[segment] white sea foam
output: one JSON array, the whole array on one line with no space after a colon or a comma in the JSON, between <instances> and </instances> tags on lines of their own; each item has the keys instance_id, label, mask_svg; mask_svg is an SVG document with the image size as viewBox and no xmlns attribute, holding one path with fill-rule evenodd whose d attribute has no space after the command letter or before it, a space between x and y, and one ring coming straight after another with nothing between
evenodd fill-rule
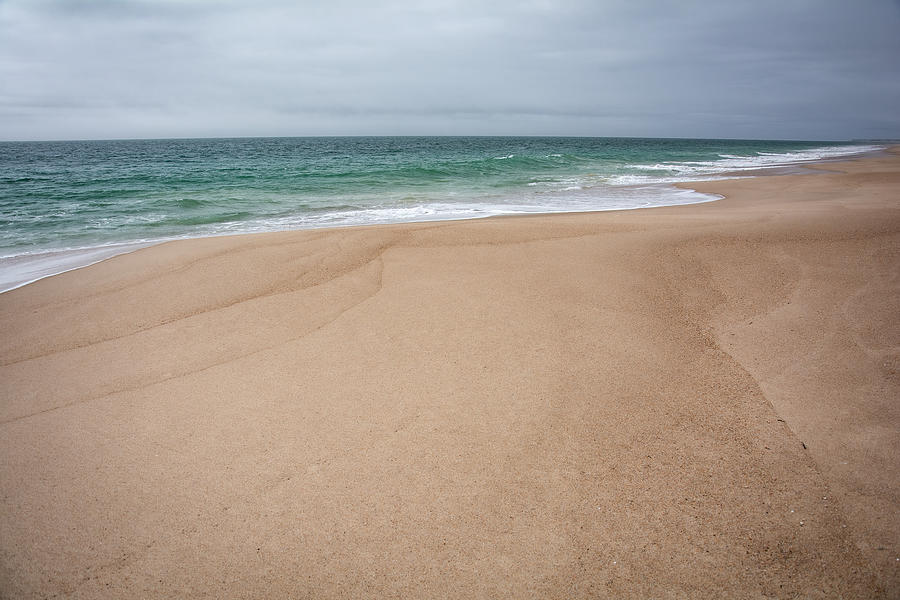
<instances>
[{"instance_id":1,"label":"white sea foam","mask_svg":"<svg viewBox=\"0 0 900 600\"><path fill-rule=\"evenodd\" d=\"M405 206L380 206L315 214L302 214L210 225L187 236L146 239L134 242L105 244L101 246L25 252L0 257L0 292L8 291L49 276L91 265L106 259L151 245L177 239L282 231L414 222L473 219L494 216L620 210L715 201L717 196L656 184L632 189L606 190L600 195L596 189L573 187L568 190L558 190L542 195L538 201L533 197L498 197L494 200L475 203L455 202L426 202Z\"/></svg>"},{"instance_id":2,"label":"white sea foam","mask_svg":"<svg viewBox=\"0 0 900 600\"><path fill-rule=\"evenodd\" d=\"M702 161L688 161L647 164L626 165L625 168L638 173L612 176L606 182L611 185L638 185L656 183L670 183L720 179L726 176L730 178L743 171L754 171L800 165L828 160L848 158L881 150L884 146L866 145L825 147L806 150L781 153L757 152L752 155L741 156L728 154L720 154L720 160Z\"/></svg>"},{"instance_id":3,"label":"white sea foam","mask_svg":"<svg viewBox=\"0 0 900 600\"><path fill-rule=\"evenodd\" d=\"M709 161L689 161L657 164L653 165L632 165L631 168L642 170L668 170L681 175L694 176L704 174L713 174L731 171L763 169L795 165L818 161L840 158L846 158L883 149L883 146L865 145L851 146L825 147L806 150L781 153L759 152L749 156L721 155L721 160Z\"/></svg>"},{"instance_id":4,"label":"white sea foam","mask_svg":"<svg viewBox=\"0 0 900 600\"><path fill-rule=\"evenodd\" d=\"M622 165L629 173L587 173L576 176L542 178L529 182L519 190L474 198L462 193L469 202L458 201L454 190L448 191L442 199L428 198L418 201L406 196L401 202L314 213L308 213L204 225L181 237L202 237L286 230L477 218L503 215L620 210L715 201L717 196L676 188L671 183L734 177L734 173L847 157L880 150L883 146L859 145L853 146L825 147L786 153L756 153L747 156L720 154L718 160ZM0 291L6 291L54 274L82 267L155 243L180 238L176 236L111 243L90 247L27 251L0 257ZM161 219L166 216L154 214L128 217L136 223ZM494 158L501 160L513 158L514 153Z\"/></svg>"},{"instance_id":5,"label":"white sea foam","mask_svg":"<svg viewBox=\"0 0 900 600\"><path fill-rule=\"evenodd\" d=\"M8 291L50 276L92 265L117 255L127 253L151 245L153 242L134 242L130 243L109 244L101 246L44 252L26 252L16 255L0 257L0 292Z\"/></svg>"}]
</instances>

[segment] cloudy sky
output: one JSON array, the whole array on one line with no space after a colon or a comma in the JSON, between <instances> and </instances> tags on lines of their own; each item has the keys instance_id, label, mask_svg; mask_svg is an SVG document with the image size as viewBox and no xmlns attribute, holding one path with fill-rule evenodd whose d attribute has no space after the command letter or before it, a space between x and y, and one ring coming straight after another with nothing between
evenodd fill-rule
<instances>
[{"instance_id":1,"label":"cloudy sky","mask_svg":"<svg viewBox=\"0 0 900 600\"><path fill-rule=\"evenodd\" d=\"M900 138L900 0L590 0L319 0L0 0L0 139L88 139L156 137L335 135L564 135L818 139Z\"/></svg>"}]
</instances>

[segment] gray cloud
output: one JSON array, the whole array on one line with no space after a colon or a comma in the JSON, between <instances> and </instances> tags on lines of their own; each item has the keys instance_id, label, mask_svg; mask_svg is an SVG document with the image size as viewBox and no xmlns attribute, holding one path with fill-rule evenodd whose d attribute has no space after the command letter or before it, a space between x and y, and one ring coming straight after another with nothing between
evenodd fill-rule
<instances>
[{"instance_id":1,"label":"gray cloud","mask_svg":"<svg viewBox=\"0 0 900 600\"><path fill-rule=\"evenodd\" d=\"M493 1L362 2L353 0L323 2L212 2L204 0L0 0L0 127L0 139L22 139L257 135L464 134L608 135L822 139L900 137L900 13L897 2L875 0L853 3L834 1L661 2Z\"/></svg>"}]
</instances>

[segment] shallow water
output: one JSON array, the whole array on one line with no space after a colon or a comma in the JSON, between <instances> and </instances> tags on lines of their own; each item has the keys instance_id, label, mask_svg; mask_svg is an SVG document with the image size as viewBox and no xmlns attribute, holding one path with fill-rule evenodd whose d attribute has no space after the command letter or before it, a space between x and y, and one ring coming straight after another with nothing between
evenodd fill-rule
<instances>
[{"instance_id":1,"label":"shallow water","mask_svg":"<svg viewBox=\"0 0 900 600\"><path fill-rule=\"evenodd\" d=\"M188 237L337 226L483 217L492 215L622 209L701 202L715 197L675 188L669 184L873 151L879 146L856 143L608 138L424 137L344 137L336 138L269 138L0 143L0 289L8 289L37 277L94 262L94 258L127 251L133 245Z\"/></svg>"}]
</instances>

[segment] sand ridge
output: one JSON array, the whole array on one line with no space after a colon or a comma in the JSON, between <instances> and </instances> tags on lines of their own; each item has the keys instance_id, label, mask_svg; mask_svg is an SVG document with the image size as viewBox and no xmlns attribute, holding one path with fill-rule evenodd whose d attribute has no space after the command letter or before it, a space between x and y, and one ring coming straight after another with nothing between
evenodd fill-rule
<instances>
[{"instance_id":1,"label":"sand ridge","mask_svg":"<svg viewBox=\"0 0 900 600\"><path fill-rule=\"evenodd\" d=\"M538 216L187 240L149 248L0 295L2 401L0 405L0 594L4 597L604 597L781 597L892 596L898 588L898 423L900 157L889 155L829 165L824 172L696 184L727 198L710 204L607 213Z\"/></svg>"}]
</instances>

